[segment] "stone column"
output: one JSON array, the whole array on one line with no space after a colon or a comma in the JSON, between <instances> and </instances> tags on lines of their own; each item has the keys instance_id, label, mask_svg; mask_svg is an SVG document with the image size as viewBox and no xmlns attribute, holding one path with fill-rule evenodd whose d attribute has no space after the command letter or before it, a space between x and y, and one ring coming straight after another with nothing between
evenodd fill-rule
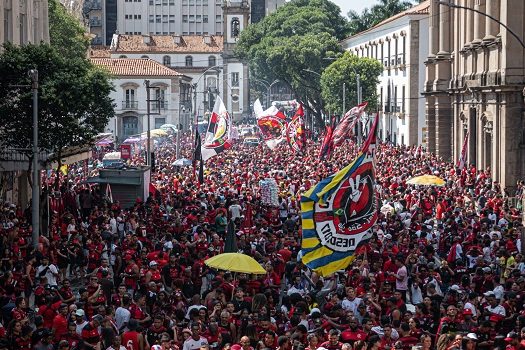
<instances>
[{"instance_id":1,"label":"stone column","mask_svg":"<svg viewBox=\"0 0 525 350\"><path fill-rule=\"evenodd\" d=\"M439 49L438 56L448 56L450 53L450 46L451 42L450 31L450 18L451 8L446 5L441 4L439 8L439 14L440 12L439 21ZM450 2L450 0L446 0L443 2Z\"/></svg>"},{"instance_id":2,"label":"stone column","mask_svg":"<svg viewBox=\"0 0 525 350\"><path fill-rule=\"evenodd\" d=\"M493 20L488 17L485 17L485 36L482 41L489 42L494 41L496 37L500 31L500 26L497 22ZM501 0L489 0L486 5L486 14L499 19L500 15L500 4Z\"/></svg>"},{"instance_id":3,"label":"stone column","mask_svg":"<svg viewBox=\"0 0 525 350\"><path fill-rule=\"evenodd\" d=\"M429 57L435 57L435 55L439 49L439 38L440 12L438 0L431 0L430 7L429 31Z\"/></svg>"},{"instance_id":4,"label":"stone column","mask_svg":"<svg viewBox=\"0 0 525 350\"><path fill-rule=\"evenodd\" d=\"M435 107L435 98L432 96L426 96L426 119L427 135L427 139L428 151L434 153L436 150L436 130Z\"/></svg>"},{"instance_id":5,"label":"stone column","mask_svg":"<svg viewBox=\"0 0 525 350\"><path fill-rule=\"evenodd\" d=\"M435 100L436 134L436 154L446 160L450 160L452 153L452 136L453 132L452 125L453 112L450 97L446 94L441 94L436 96Z\"/></svg>"},{"instance_id":6,"label":"stone column","mask_svg":"<svg viewBox=\"0 0 525 350\"><path fill-rule=\"evenodd\" d=\"M484 38L485 30L485 21L486 17L478 13L474 13L474 39L472 43L473 45L477 46L482 43L482 39ZM479 11L483 13L485 12L485 6L486 8L485 0L475 0L475 4L474 9Z\"/></svg>"},{"instance_id":7,"label":"stone column","mask_svg":"<svg viewBox=\"0 0 525 350\"><path fill-rule=\"evenodd\" d=\"M463 10L465 11L466 21L466 25L464 29L465 31L465 47L470 47L474 38L473 39L474 25L474 12L469 10ZM473 8L473 0L464 0L464 6L469 8Z\"/></svg>"}]
</instances>

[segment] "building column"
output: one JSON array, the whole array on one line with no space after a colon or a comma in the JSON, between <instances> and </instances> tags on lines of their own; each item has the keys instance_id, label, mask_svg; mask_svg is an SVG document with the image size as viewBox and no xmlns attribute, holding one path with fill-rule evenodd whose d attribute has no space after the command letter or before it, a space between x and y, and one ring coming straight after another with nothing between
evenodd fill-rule
<instances>
[{"instance_id":1,"label":"building column","mask_svg":"<svg viewBox=\"0 0 525 350\"><path fill-rule=\"evenodd\" d=\"M473 36L474 32L474 12L469 10L463 10L465 11L466 21L466 25L464 29L462 30L465 30L465 47L470 47L474 38ZM473 4L474 0L464 0L465 5L463 6L470 8L474 8Z\"/></svg>"},{"instance_id":2,"label":"building column","mask_svg":"<svg viewBox=\"0 0 525 350\"><path fill-rule=\"evenodd\" d=\"M444 94L436 96L435 102L436 138L436 154L446 160L450 160L452 153L452 143L453 135L452 120L453 112L450 97Z\"/></svg>"},{"instance_id":3,"label":"building column","mask_svg":"<svg viewBox=\"0 0 525 350\"><path fill-rule=\"evenodd\" d=\"M439 5L438 0L431 0L430 8L429 31L429 57L435 57L435 55L439 49L439 22L440 16Z\"/></svg>"},{"instance_id":4,"label":"building column","mask_svg":"<svg viewBox=\"0 0 525 350\"><path fill-rule=\"evenodd\" d=\"M477 46L481 44L485 34L485 21L486 17L478 13L474 13L474 38L471 44ZM475 3L474 9L484 13L486 7L485 0L476 0Z\"/></svg>"},{"instance_id":5,"label":"building column","mask_svg":"<svg viewBox=\"0 0 525 350\"><path fill-rule=\"evenodd\" d=\"M434 153L436 150L436 121L435 100L435 96L426 96L426 116L427 138L427 147L429 152Z\"/></svg>"},{"instance_id":6,"label":"building column","mask_svg":"<svg viewBox=\"0 0 525 350\"><path fill-rule=\"evenodd\" d=\"M450 29L451 24L450 19L451 8L441 3L439 10L440 15L439 18L439 49L438 56L446 56L450 54L450 47L451 42ZM450 3L450 0L443 1Z\"/></svg>"},{"instance_id":7,"label":"building column","mask_svg":"<svg viewBox=\"0 0 525 350\"><path fill-rule=\"evenodd\" d=\"M497 35L500 31L499 24L495 21L489 18L490 17L485 17L485 36L483 39L484 42L490 42L495 40ZM489 0L486 5L486 13L491 16L495 18L499 19L500 15L500 4L501 0Z\"/></svg>"}]
</instances>

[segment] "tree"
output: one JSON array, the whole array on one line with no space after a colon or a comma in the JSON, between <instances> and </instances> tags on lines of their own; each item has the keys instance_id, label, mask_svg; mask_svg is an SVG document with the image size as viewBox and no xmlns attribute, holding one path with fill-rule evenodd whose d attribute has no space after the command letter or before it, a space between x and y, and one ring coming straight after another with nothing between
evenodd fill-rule
<instances>
[{"instance_id":1,"label":"tree","mask_svg":"<svg viewBox=\"0 0 525 350\"><path fill-rule=\"evenodd\" d=\"M37 69L39 73L39 95L38 106L39 128L39 147L41 151L46 151L54 154L60 162L63 150L67 147L82 146L90 144L95 136L103 130L113 113L113 103L109 96L113 88L106 73L96 68L85 58L70 59L65 57L49 44L17 46L6 44L0 58L0 93L4 98L0 99L0 136L4 147L30 149L32 145L32 96L30 88L31 82L27 72L31 69Z\"/></svg>"},{"instance_id":2,"label":"tree","mask_svg":"<svg viewBox=\"0 0 525 350\"><path fill-rule=\"evenodd\" d=\"M379 3L373 6L369 9L365 8L361 14L354 11L349 11L348 16L350 19L350 34L353 35L371 28L385 20L397 14L410 8L416 3L421 2L417 0L412 2L411 1L395 0L380 0Z\"/></svg>"},{"instance_id":3,"label":"tree","mask_svg":"<svg viewBox=\"0 0 525 350\"><path fill-rule=\"evenodd\" d=\"M84 28L79 21L79 20L69 13L64 6L57 0L49 0L49 20L50 44L55 48L63 55L70 58L76 58L85 57L89 46L89 38Z\"/></svg>"},{"instance_id":4,"label":"tree","mask_svg":"<svg viewBox=\"0 0 525 350\"><path fill-rule=\"evenodd\" d=\"M322 97L326 104L326 108L342 113L347 112L343 110L343 84L345 84L346 110L357 105L357 74L360 75L362 94L363 101L368 101L368 108L374 111L377 107L377 94L376 89L379 82L378 76L383 72L383 67L381 63L374 59L368 58L363 58L353 55L349 52L346 52L336 60L328 67L324 71L321 78Z\"/></svg>"},{"instance_id":5,"label":"tree","mask_svg":"<svg viewBox=\"0 0 525 350\"><path fill-rule=\"evenodd\" d=\"M323 59L332 56L342 50L337 42L346 36L348 32L348 23L340 14L340 10L338 6L327 0L296 0L281 7L258 23L251 25L242 32L236 48L236 55L249 62L251 73L254 78L269 81L277 79L290 88L298 99L307 102L305 106L317 117L318 125L322 123L322 108L321 93L318 74L331 62Z\"/></svg>"}]
</instances>

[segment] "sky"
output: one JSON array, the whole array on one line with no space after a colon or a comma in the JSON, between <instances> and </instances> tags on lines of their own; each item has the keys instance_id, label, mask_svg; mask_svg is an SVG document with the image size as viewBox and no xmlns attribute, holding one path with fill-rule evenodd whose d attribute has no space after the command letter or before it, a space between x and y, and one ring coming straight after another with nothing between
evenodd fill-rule
<instances>
[{"instance_id":1,"label":"sky","mask_svg":"<svg viewBox=\"0 0 525 350\"><path fill-rule=\"evenodd\" d=\"M365 8L369 8L378 2L375 0L330 0L333 2L337 4L341 9L343 16L344 14L345 17L349 10L353 10L358 12L359 13Z\"/></svg>"}]
</instances>

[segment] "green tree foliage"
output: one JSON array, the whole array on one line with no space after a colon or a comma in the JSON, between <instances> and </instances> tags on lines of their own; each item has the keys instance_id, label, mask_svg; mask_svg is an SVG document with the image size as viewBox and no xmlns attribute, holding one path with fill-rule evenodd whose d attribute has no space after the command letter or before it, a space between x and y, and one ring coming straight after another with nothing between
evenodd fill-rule
<instances>
[{"instance_id":1,"label":"green tree foliage","mask_svg":"<svg viewBox=\"0 0 525 350\"><path fill-rule=\"evenodd\" d=\"M320 72L331 62L323 59L341 51L338 41L344 38L348 32L348 23L340 14L340 8L328 0L295 0L281 7L258 23L250 26L242 32L236 48L236 54L241 58L249 62L252 76L257 79L263 79L269 82L278 79L285 85L292 89L297 98L310 102L305 106L317 116L320 124L322 106L319 76L307 71Z\"/></svg>"},{"instance_id":2,"label":"green tree foliage","mask_svg":"<svg viewBox=\"0 0 525 350\"><path fill-rule=\"evenodd\" d=\"M349 20L350 34L353 35L368 29L397 14L408 9L420 1L387 0L380 0L378 4L373 6L370 8L365 8L361 14L354 11L349 11L348 14Z\"/></svg>"},{"instance_id":3,"label":"green tree foliage","mask_svg":"<svg viewBox=\"0 0 525 350\"><path fill-rule=\"evenodd\" d=\"M362 94L362 101L368 101L368 110L375 110L377 106L377 94L376 89L379 82L379 76L383 71L383 67L381 63L374 59L368 58L361 58L346 52L323 71L321 79L322 97L326 104L326 108L342 114L343 110L343 83L346 83L346 109L349 109L357 104L357 78L356 73L360 75Z\"/></svg>"},{"instance_id":4,"label":"green tree foliage","mask_svg":"<svg viewBox=\"0 0 525 350\"><path fill-rule=\"evenodd\" d=\"M50 44L59 51L62 55L71 59L85 57L89 46L89 38L84 27L81 24L78 19L71 15L58 0L49 0L49 20Z\"/></svg>"},{"instance_id":5,"label":"green tree foliage","mask_svg":"<svg viewBox=\"0 0 525 350\"><path fill-rule=\"evenodd\" d=\"M106 73L94 67L86 58L68 59L49 44L17 46L6 44L0 58L0 95L5 97L0 100L0 136L3 147L30 148L32 144L32 105L31 80L27 73L31 69L37 69L39 73L39 93L38 106L39 128L39 149L55 154L60 157L65 147L82 146L90 143L95 135L102 131L113 114L113 105L109 95L113 88Z\"/></svg>"}]
</instances>

